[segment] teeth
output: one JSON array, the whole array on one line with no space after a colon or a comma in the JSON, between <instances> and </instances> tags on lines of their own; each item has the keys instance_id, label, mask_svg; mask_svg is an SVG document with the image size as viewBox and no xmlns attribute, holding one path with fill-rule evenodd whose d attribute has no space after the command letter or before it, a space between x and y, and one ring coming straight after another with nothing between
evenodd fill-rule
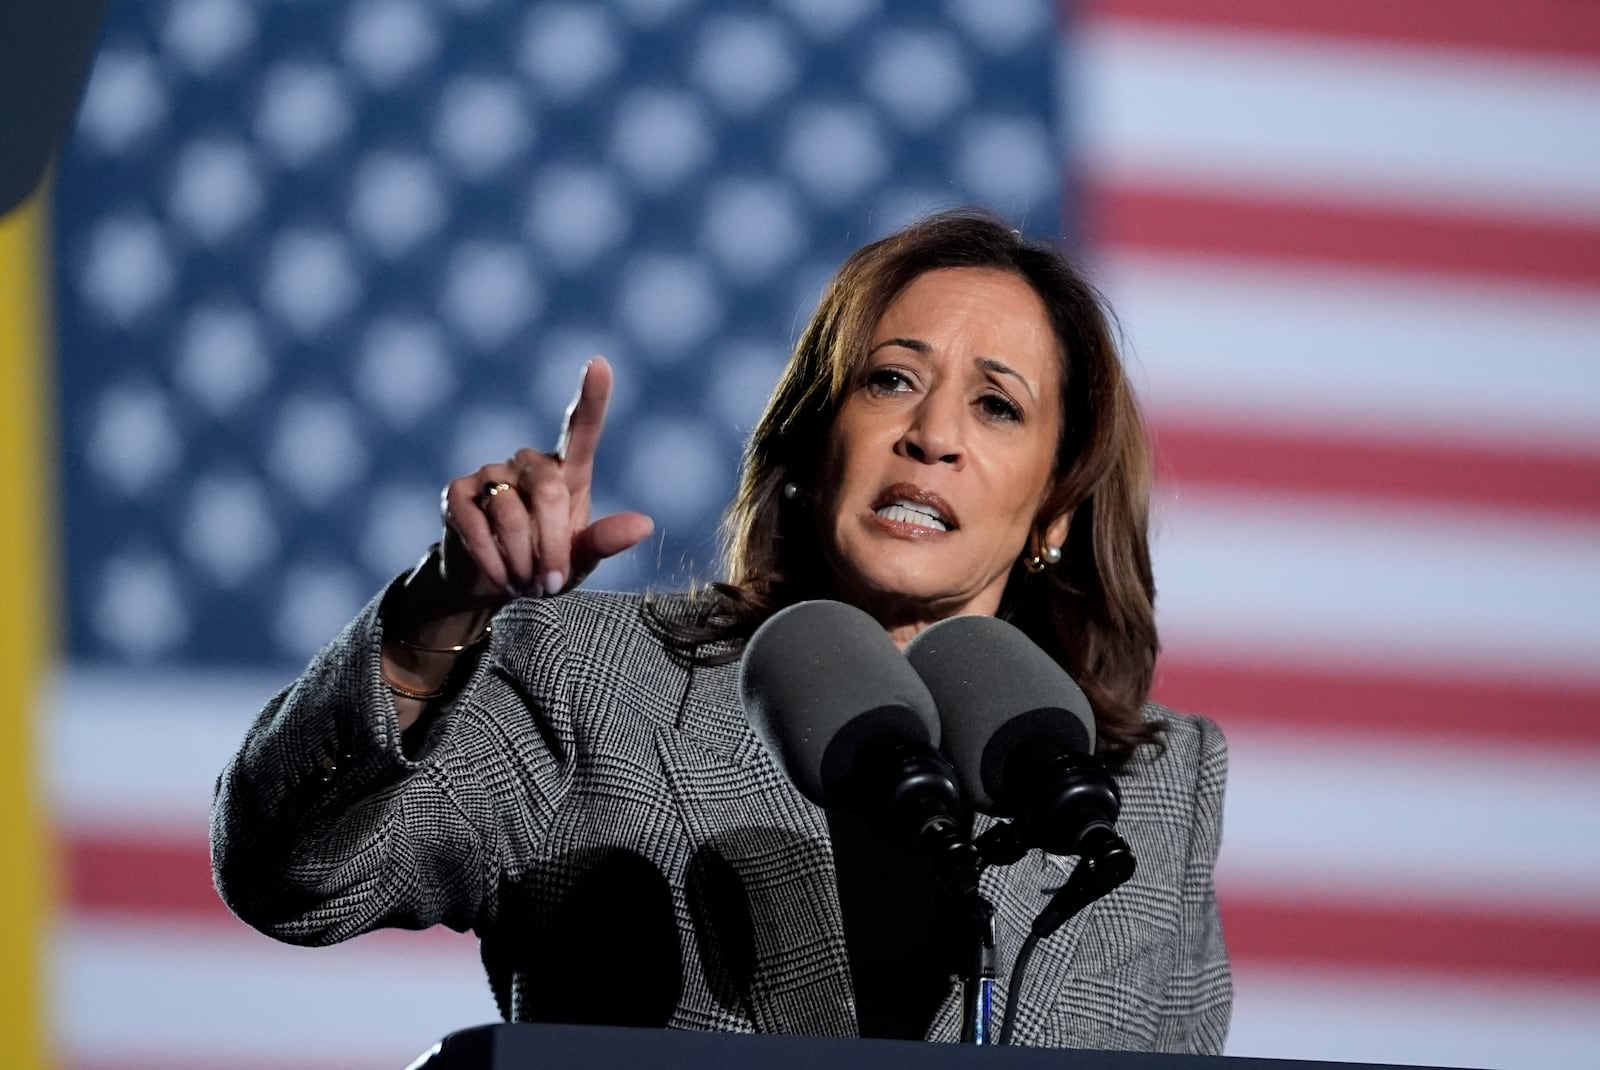
<instances>
[{"instance_id":1,"label":"teeth","mask_svg":"<svg viewBox=\"0 0 1600 1070\"><path fill-rule=\"evenodd\" d=\"M942 520L926 511L899 503L895 503L876 510L877 515L891 521L905 523L940 531L948 531L948 526Z\"/></svg>"}]
</instances>

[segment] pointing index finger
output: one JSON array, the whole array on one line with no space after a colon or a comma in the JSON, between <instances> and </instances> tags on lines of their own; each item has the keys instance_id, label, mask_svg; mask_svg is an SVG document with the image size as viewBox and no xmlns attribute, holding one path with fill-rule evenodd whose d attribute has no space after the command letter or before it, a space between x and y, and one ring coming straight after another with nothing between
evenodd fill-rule
<instances>
[{"instance_id":1,"label":"pointing index finger","mask_svg":"<svg viewBox=\"0 0 1600 1070\"><path fill-rule=\"evenodd\" d=\"M555 455L566 471L576 474L581 482L588 482L604 422L612 384L612 371L608 362L602 357L595 357L586 364L578 394L566 410L563 428L555 449Z\"/></svg>"}]
</instances>

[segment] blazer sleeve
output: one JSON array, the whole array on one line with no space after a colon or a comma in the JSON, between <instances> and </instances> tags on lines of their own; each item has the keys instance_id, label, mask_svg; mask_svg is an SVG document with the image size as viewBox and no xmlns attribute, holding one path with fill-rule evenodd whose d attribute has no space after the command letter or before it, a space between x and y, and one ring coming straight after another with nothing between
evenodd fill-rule
<instances>
[{"instance_id":1,"label":"blazer sleeve","mask_svg":"<svg viewBox=\"0 0 1600 1070\"><path fill-rule=\"evenodd\" d=\"M1227 772L1227 748L1222 732L1209 720L1194 718L1200 729L1200 759L1195 786L1195 816L1182 889L1179 940L1172 978L1162 1005L1157 1038L1158 1051L1220 1055L1226 1039L1232 1010L1232 981L1215 894L1214 869L1220 842L1224 789Z\"/></svg>"},{"instance_id":2,"label":"blazer sleeve","mask_svg":"<svg viewBox=\"0 0 1600 1070\"><path fill-rule=\"evenodd\" d=\"M299 679L269 702L216 782L211 825L212 872L221 898L236 915L265 934L296 944L330 944L379 927L423 928L440 922L462 932L493 919L505 838L536 835L562 797L569 775L560 740L571 737L559 629L546 628L544 648L525 661L539 665L542 679L496 686L508 674L496 652L505 631L497 620L494 646L460 669L460 688L430 724L417 755L405 754L392 701L380 674L382 631L378 597L317 655Z\"/></svg>"}]
</instances>

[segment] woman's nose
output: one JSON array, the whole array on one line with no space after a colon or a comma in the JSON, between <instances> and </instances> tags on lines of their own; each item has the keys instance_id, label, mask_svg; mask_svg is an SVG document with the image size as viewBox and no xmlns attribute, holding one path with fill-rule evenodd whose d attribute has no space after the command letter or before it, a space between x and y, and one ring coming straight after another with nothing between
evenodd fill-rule
<instances>
[{"instance_id":1,"label":"woman's nose","mask_svg":"<svg viewBox=\"0 0 1600 1070\"><path fill-rule=\"evenodd\" d=\"M959 415L948 401L933 394L925 398L915 411L912 419L900 441L900 446L905 455L921 463L957 463L961 457Z\"/></svg>"}]
</instances>

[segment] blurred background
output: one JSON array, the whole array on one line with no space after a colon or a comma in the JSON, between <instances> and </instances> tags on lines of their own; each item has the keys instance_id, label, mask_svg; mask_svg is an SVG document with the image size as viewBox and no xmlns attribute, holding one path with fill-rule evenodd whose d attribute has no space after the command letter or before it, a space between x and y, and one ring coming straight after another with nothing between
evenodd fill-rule
<instances>
[{"instance_id":1,"label":"blurred background","mask_svg":"<svg viewBox=\"0 0 1600 1070\"><path fill-rule=\"evenodd\" d=\"M1099 0L624 0L514 4L498 0L163 0L113 6L54 189L4 223L0 279L12 320L6 488L44 533L9 537L18 651L60 635L44 664L24 664L23 799L6 821L42 891L17 907L37 938L37 976L14 954L13 998L62 1068L399 1066L445 1032L495 1017L472 938L447 932L375 934L329 950L282 947L234 922L211 891L205 835L211 783L255 712L358 607L435 538L441 484L523 445L550 447L586 357L608 355L619 382L599 463L604 508L640 507L657 517L658 537L595 575L597 587L671 586L713 573L717 514L733 488L739 447L823 281L850 250L933 208L981 202L1036 236L1060 236L1110 297L1158 442L1159 698L1222 723L1233 755L1219 887L1238 991L1229 1054L1492 1067L1591 1067L1600 1048L1600 13L1589 0Z\"/></svg>"}]
</instances>

